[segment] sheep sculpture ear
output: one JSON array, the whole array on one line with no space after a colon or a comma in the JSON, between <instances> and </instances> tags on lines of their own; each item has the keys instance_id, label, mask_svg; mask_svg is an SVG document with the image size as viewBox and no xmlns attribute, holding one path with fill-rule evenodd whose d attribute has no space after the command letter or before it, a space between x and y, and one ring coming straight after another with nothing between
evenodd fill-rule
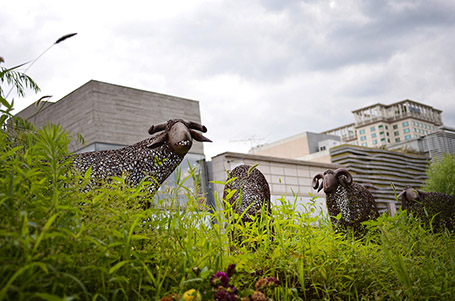
<instances>
[{"instance_id":1,"label":"sheep sculpture ear","mask_svg":"<svg viewBox=\"0 0 455 301\"><path fill-rule=\"evenodd\" d=\"M197 141L202 142L212 142L211 140L204 136L200 133L197 132L193 130L190 130L191 137Z\"/></svg>"},{"instance_id":2,"label":"sheep sculpture ear","mask_svg":"<svg viewBox=\"0 0 455 301\"><path fill-rule=\"evenodd\" d=\"M154 148L158 147L162 145L166 142L168 138L168 133L166 132L164 132L156 136L152 143L148 144L146 147L151 149Z\"/></svg>"}]
</instances>

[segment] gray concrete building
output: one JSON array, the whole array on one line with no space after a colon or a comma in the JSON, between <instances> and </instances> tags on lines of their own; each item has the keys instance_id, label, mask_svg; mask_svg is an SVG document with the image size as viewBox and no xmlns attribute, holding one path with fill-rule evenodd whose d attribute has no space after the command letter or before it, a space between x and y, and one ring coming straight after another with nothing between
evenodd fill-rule
<instances>
[{"instance_id":1,"label":"gray concrete building","mask_svg":"<svg viewBox=\"0 0 455 301\"><path fill-rule=\"evenodd\" d=\"M418 136L407 141L395 144L387 147L387 149L394 150L413 151L417 153L421 153L426 155L432 160L440 158L445 154L455 154L455 128L444 126L439 127L437 132L430 133L426 135Z\"/></svg>"},{"instance_id":2,"label":"gray concrete building","mask_svg":"<svg viewBox=\"0 0 455 301\"><path fill-rule=\"evenodd\" d=\"M69 151L76 152L111 149L129 145L150 137L148 130L151 125L165 121L172 118L179 118L193 121L201 122L200 110L198 101L167 95L91 80L66 96L56 102L47 102L41 107L37 107L34 103L15 115L30 121L38 128L49 123L59 124L68 132L75 134L81 134L85 140L85 145L73 143L69 146ZM203 155L203 143L196 142L190 151L191 154Z\"/></svg>"},{"instance_id":3,"label":"gray concrete building","mask_svg":"<svg viewBox=\"0 0 455 301\"><path fill-rule=\"evenodd\" d=\"M223 195L224 183L227 179L227 172L242 164L253 165L258 164L257 169L263 173L270 187L271 201L274 206L280 206L282 202L286 201L291 202L296 202L296 209L302 212L308 212L314 209L313 215L327 215L327 208L325 204L325 195L322 191L318 192L313 189L311 185L314 175L323 172L328 169L338 169L340 165L274 157L251 154L244 154L240 153L226 152L213 157L211 162L212 180L211 188L214 192L216 200L220 201ZM312 196L317 198L312 201Z\"/></svg>"},{"instance_id":4,"label":"gray concrete building","mask_svg":"<svg viewBox=\"0 0 455 301\"><path fill-rule=\"evenodd\" d=\"M81 152L114 149L133 144L150 137L148 130L151 125L166 121L173 118L178 118L201 123L200 107L198 101L136 89L93 80L91 80L56 102L50 102L44 103L38 107L34 103L15 115L30 121L38 128L50 123L57 124L72 135L81 134L86 144L77 143L77 139L73 139L69 146L69 152ZM202 143L195 141L191 149L180 166L183 178L188 176L189 166L199 169L200 163L205 157ZM163 190L167 186L172 186L177 179L175 171L162 186Z\"/></svg>"}]
</instances>

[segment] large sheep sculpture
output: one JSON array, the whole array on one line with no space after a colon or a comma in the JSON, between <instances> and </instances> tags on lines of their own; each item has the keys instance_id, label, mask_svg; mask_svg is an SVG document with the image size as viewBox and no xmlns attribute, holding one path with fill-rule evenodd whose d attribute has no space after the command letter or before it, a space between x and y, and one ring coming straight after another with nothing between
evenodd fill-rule
<instances>
[{"instance_id":1,"label":"large sheep sculpture","mask_svg":"<svg viewBox=\"0 0 455 301\"><path fill-rule=\"evenodd\" d=\"M234 211L240 215L245 213L242 217L242 222L244 223L252 221L252 217L260 218L262 210L269 215L271 214L270 191L269 185L265 177L255 166L245 165L241 165L236 167L230 172L227 183L224 189L223 199L233 206ZM228 200L225 199L231 194Z\"/></svg>"},{"instance_id":2,"label":"large sheep sculpture","mask_svg":"<svg viewBox=\"0 0 455 301\"><path fill-rule=\"evenodd\" d=\"M338 228L340 226L344 228L351 227L355 230L359 230L363 228L361 223L368 220L377 219L379 214L374 197L367 189L359 184L353 182L352 176L346 169L340 168L334 171L330 170L315 175L312 181L312 187L319 192L322 188L326 195L326 201L329 214L333 225ZM337 217L341 212L341 217L338 221ZM322 180L322 185L319 184L320 180Z\"/></svg>"},{"instance_id":3,"label":"large sheep sculpture","mask_svg":"<svg viewBox=\"0 0 455 301\"><path fill-rule=\"evenodd\" d=\"M94 181L103 180L108 181L112 177L120 177L123 175L127 176L126 182L132 186L136 186L146 177L150 177L151 185L148 192L152 195L177 167L182 161L184 157L191 147L194 140L202 142L210 142L212 141L196 131L207 132L206 127L198 123L179 119L172 119L163 123L152 125L148 131L150 135L161 132L157 135L139 142L135 144L118 149L89 152L78 154L73 157L73 167L84 173L91 167L91 177Z\"/></svg>"},{"instance_id":4,"label":"large sheep sculpture","mask_svg":"<svg viewBox=\"0 0 455 301\"><path fill-rule=\"evenodd\" d=\"M446 228L452 231L455 229L455 198L448 194L437 192L425 192L409 187L401 192L398 196L398 198L401 202L401 206L403 210L407 209L413 216L420 218L423 222L428 223L433 219L432 223L434 230L440 230Z\"/></svg>"}]
</instances>

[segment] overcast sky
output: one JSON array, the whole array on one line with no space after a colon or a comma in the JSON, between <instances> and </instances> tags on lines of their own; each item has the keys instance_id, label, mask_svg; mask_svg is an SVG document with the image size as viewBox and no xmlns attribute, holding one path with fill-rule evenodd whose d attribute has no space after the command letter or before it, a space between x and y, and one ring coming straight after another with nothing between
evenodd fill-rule
<instances>
[{"instance_id":1,"label":"overcast sky","mask_svg":"<svg viewBox=\"0 0 455 301\"><path fill-rule=\"evenodd\" d=\"M306 131L319 132L354 122L351 111L375 103L389 104L406 99L411 99L443 110L443 123L455 127L455 0L409 1L337 1L249 0L115 1L82 1L16 0L3 2L0 9L0 55L6 60L1 66L10 67L34 59L60 37L77 31L76 36L54 46L31 67L28 73L43 90L36 96L15 100L17 112L44 95L53 95L54 102L92 79L200 101L202 120L213 143L204 146L208 158L225 151L246 152L253 146L278 140Z\"/></svg>"}]
</instances>

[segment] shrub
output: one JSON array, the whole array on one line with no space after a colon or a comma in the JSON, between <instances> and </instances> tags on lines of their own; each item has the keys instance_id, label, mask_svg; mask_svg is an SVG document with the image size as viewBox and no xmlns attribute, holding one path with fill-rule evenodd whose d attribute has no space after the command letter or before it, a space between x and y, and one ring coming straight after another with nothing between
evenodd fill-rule
<instances>
[{"instance_id":1,"label":"shrub","mask_svg":"<svg viewBox=\"0 0 455 301\"><path fill-rule=\"evenodd\" d=\"M283 196L272 209L272 218L267 215L242 225L238 215L226 204L226 209L212 213L202 210L198 194L184 187L185 179L177 183L177 191L166 191L150 209L142 210L141 203L149 197L144 191L150 183L143 182L137 187L127 187L124 177L116 178L87 192L82 192L88 182L90 174L79 175L71 173L67 153L68 135L55 125L38 130L27 127L3 127L0 136L0 300L44 299L49 300L75 299L90 300L158 300L234 300L238 298L284 300L323 299L416 299L453 300L455 296L455 236L449 233L431 233L417 221L408 218L405 211L391 217L384 215L377 220L366 222L367 234L361 239L355 239L352 233L339 233L333 230L326 217L312 215L312 206L308 206L308 213L297 210L298 196L291 200ZM180 199L176 196L185 194L186 206L178 206ZM230 239L231 232L237 234L242 240Z\"/></svg>"},{"instance_id":2,"label":"shrub","mask_svg":"<svg viewBox=\"0 0 455 301\"><path fill-rule=\"evenodd\" d=\"M455 197L455 154L446 154L441 158L435 160L429 167L427 171L427 176L428 178L422 190L429 191L440 192L448 194Z\"/></svg>"}]
</instances>

